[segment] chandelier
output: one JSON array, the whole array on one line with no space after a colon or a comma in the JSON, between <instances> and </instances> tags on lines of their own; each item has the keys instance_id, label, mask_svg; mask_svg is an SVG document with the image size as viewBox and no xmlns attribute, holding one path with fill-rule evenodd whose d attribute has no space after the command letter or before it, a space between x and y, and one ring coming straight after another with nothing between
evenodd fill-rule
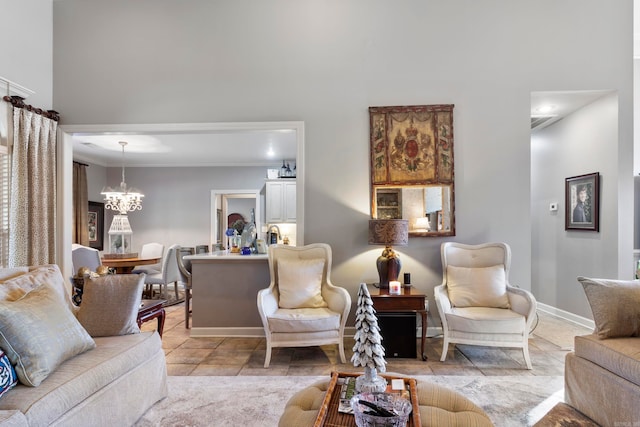
<instances>
[{"instance_id":1,"label":"chandelier","mask_svg":"<svg viewBox=\"0 0 640 427\"><path fill-rule=\"evenodd\" d=\"M105 204L105 208L117 211L123 216L129 212L142 209L142 198L144 195L137 190L131 187L127 188L125 180L124 151L127 142L121 141L119 143L122 147L122 180L119 188L115 189L108 187L104 188L101 193L104 197Z\"/></svg>"}]
</instances>

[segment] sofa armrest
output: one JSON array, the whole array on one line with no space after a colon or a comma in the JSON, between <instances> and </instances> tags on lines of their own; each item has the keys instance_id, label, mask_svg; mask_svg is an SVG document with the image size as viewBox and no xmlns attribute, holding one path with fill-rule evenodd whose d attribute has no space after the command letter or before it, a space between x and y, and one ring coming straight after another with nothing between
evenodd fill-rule
<instances>
[{"instance_id":1,"label":"sofa armrest","mask_svg":"<svg viewBox=\"0 0 640 427\"><path fill-rule=\"evenodd\" d=\"M28 427L28 423L26 418L24 414L17 410L0 410L0 427Z\"/></svg>"}]
</instances>

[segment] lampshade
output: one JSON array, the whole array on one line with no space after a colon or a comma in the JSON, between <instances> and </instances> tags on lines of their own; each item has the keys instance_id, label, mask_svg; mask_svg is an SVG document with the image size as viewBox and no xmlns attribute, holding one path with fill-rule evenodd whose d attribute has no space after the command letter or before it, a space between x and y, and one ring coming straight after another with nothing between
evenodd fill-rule
<instances>
[{"instance_id":1,"label":"lampshade","mask_svg":"<svg viewBox=\"0 0 640 427\"><path fill-rule=\"evenodd\" d=\"M415 221L415 229L418 230L423 230L430 231L430 222L428 217L417 217Z\"/></svg>"},{"instance_id":2,"label":"lampshade","mask_svg":"<svg viewBox=\"0 0 640 427\"><path fill-rule=\"evenodd\" d=\"M404 246L408 245L409 229L409 221L398 219L371 219L369 222L369 244L385 245L385 248L380 256L376 259L376 265L379 275L379 288L388 290L390 281L396 281L399 275L401 264L398 254L393 251L392 246Z\"/></svg>"},{"instance_id":3,"label":"lampshade","mask_svg":"<svg viewBox=\"0 0 640 427\"><path fill-rule=\"evenodd\" d=\"M122 180L119 187L114 189L110 187L105 187L101 193L105 198L105 208L117 211L122 215L126 214L127 212L142 209L142 198L144 195L136 189L127 186L125 180L124 149L128 142L120 141L119 143L122 147Z\"/></svg>"},{"instance_id":4,"label":"lampshade","mask_svg":"<svg viewBox=\"0 0 640 427\"><path fill-rule=\"evenodd\" d=\"M401 219L371 219L369 222L369 244L372 245L399 246L404 246L408 245L409 229L409 221Z\"/></svg>"}]
</instances>

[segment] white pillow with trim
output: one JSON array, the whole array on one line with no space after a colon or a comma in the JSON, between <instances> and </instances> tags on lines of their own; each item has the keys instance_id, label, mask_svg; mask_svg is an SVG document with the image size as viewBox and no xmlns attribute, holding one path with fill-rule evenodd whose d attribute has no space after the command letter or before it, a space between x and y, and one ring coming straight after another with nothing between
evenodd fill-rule
<instances>
[{"instance_id":1,"label":"white pillow with trim","mask_svg":"<svg viewBox=\"0 0 640 427\"><path fill-rule=\"evenodd\" d=\"M279 307L291 309L300 308L319 308L328 306L321 293L321 286L325 261L324 259L311 259L281 258L277 260L279 299Z\"/></svg>"},{"instance_id":2,"label":"white pillow with trim","mask_svg":"<svg viewBox=\"0 0 640 427\"><path fill-rule=\"evenodd\" d=\"M503 264L493 266L474 268L454 266L451 265L447 266L447 285L449 298L453 306L458 307L477 307L510 308L506 287L506 276Z\"/></svg>"}]
</instances>

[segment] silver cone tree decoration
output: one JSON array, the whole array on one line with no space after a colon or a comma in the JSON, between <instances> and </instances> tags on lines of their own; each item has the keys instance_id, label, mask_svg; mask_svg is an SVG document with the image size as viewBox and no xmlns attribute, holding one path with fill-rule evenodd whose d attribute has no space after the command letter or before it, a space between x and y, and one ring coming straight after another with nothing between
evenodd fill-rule
<instances>
[{"instance_id":1,"label":"silver cone tree decoration","mask_svg":"<svg viewBox=\"0 0 640 427\"><path fill-rule=\"evenodd\" d=\"M355 367L361 366L365 368L365 375L361 376L356 379L356 390L359 392L368 391L373 392L378 391L383 392L386 388L386 379L377 376L377 371L382 372L386 371L385 350L381 343L382 339L372 300L367 287L366 283L361 283L358 294L355 328L356 332L354 337L355 343L351 360Z\"/></svg>"}]
</instances>

